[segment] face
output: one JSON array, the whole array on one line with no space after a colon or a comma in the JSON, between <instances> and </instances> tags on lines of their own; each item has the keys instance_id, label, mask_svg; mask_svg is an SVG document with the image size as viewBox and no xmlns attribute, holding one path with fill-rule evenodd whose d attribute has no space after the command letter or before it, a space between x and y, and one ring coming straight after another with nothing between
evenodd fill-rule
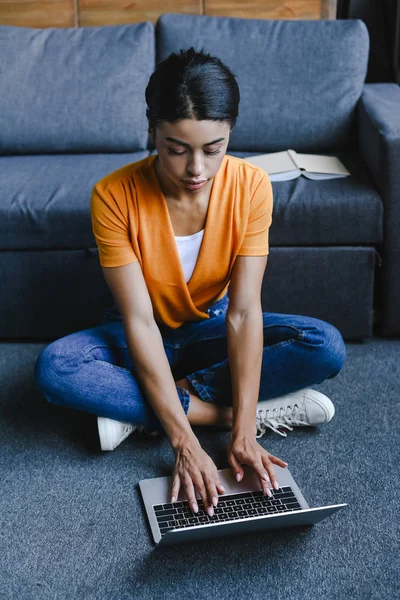
<instances>
[{"instance_id":1,"label":"face","mask_svg":"<svg viewBox=\"0 0 400 600\"><path fill-rule=\"evenodd\" d=\"M190 200L199 195L203 195L211 189L213 180L224 158L229 141L230 131L230 125L226 122L220 123L208 120L183 119L175 123L165 123L157 127L155 138L153 133L153 140L159 156L155 161L154 165L164 193L179 201ZM206 181L199 188L191 188L184 184L184 180Z\"/></svg>"}]
</instances>

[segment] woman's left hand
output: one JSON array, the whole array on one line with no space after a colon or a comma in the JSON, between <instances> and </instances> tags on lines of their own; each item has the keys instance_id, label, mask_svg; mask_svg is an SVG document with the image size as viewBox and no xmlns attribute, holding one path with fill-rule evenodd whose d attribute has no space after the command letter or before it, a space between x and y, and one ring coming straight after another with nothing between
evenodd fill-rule
<instances>
[{"instance_id":1,"label":"woman's left hand","mask_svg":"<svg viewBox=\"0 0 400 600\"><path fill-rule=\"evenodd\" d=\"M232 435L228 448L228 461L235 473L235 480L238 472L240 476L239 482L243 477L244 471L240 464L245 464L251 466L258 474L263 491L268 494L269 488L273 487L278 490L280 486L274 468L274 464L284 468L289 465L279 458L271 454L262 447L256 440L255 436L251 432Z\"/></svg>"}]
</instances>

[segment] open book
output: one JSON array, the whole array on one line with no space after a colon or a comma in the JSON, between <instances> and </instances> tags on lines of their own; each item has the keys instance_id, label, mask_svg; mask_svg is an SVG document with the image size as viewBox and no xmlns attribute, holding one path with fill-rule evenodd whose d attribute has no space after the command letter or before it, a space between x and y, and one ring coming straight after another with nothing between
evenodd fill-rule
<instances>
[{"instance_id":1,"label":"open book","mask_svg":"<svg viewBox=\"0 0 400 600\"><path fill-rule=\"evenodd\" d=\"M339 159L333 156L329 156L308 154L301 154L291 149L285 151L245 157L245 160L262 168L267 172L271 181L286 181L295 179L303 175L309 179L320 180L345 177L351 174Z\"/></svg>"}]
</instances>

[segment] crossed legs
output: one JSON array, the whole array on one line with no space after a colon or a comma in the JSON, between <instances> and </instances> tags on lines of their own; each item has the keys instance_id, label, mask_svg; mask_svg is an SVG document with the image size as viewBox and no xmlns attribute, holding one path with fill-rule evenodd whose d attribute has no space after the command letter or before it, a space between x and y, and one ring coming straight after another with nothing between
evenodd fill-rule
<instances>
[{"instance_id":1,"label":"crossed legs","mask_svg":"<svg viewBox=\"0 0 400 600\"><path fill-rule=\"evenodd\" d=\"M188 390L190 395L190 401L189 410L187 414L188 419L191 425L209 425L223 428L224 429L232 429L233 408L229 406L219 406L215 404L203 401L196 395L196 391L191 384L186 378L184 378L175 382L177 386Z\"/></svg>"}]
</instances>

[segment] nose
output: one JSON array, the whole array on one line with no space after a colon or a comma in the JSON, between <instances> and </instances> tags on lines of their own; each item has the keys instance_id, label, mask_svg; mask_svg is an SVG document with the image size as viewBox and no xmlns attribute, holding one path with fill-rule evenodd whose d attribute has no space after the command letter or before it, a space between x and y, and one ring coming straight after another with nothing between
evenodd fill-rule
<instances>
[{"instance_id":1,"label":"nose","mask_svg":"<svg viewBox=\"0 0 400 600\"><path fill-rule=\"evenodd\" d=\"M189 174L188 178L190 177L194 179L196 179L200 178L204 170L204 167L202 163L200 155L199 157L197 157L193 156L188 165L188 169L187 169Z\"/></svg>"}]
</instances>

